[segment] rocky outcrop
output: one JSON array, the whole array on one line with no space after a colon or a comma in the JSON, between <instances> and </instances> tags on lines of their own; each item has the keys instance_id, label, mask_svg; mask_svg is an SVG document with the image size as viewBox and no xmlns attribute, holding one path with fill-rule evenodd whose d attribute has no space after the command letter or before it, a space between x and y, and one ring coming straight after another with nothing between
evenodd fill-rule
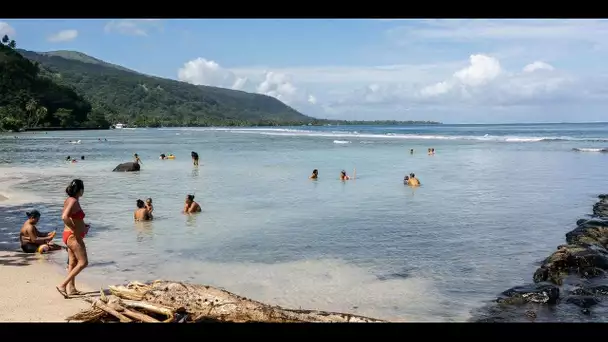
<instances>
[{"instance_id":1,"label":"rocky outcrop","mask_svg":"<svg viewBox=\"0 0 608 342\"><path fill-rule=\"evenodd\" d=\"M472 321L483 322L518 321L583 321L592 319L593 313L592 309L605 303L607 307L597 312L606 312L608 307L608 277L608 195L599 195L599 200L593 207L593 216L589 219L581 219L576 222L577 227L566 234L566 244L558 246L556 251L543 261L532 277L533 284L515 287L504 292L491 304L474 313Z\"/></svg>"},{"instance_id":2,"label":"rocky outcrop","mask_svg":"<svg viewBox=\"0 0 608 342\"><path fill-rule=\"evenodd\" d=\"M138 163L132 162L128 162L117 165L113 171L114 172L131 172L140 171L140 166Z\"/></svg>"}]
</instances>

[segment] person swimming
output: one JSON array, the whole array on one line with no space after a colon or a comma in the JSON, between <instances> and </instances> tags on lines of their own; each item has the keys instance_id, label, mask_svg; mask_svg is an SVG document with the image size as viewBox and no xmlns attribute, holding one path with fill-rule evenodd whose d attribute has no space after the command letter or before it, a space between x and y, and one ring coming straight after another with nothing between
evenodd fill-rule
<instances>
[{"instance_id":1,"label":"person swimming","mask_svg":"<svg viewBox=\"0 0 608 342\"><path fill-rule=\"evenodd\" d=\"M194 167L199 165L199 156L197 152L193 151L192 150L191 155Z\"/></svg>"},{"instance_id":2,"label":"person swimming","mask_svg":"<svg viewBox=\"0 0 608 342\"><path fill-rule=\"evenodd\" d=\"M404 185L408 185L409 183L409 177L410 176L406 175L403 180Z\"/></svg>"},{"instance_id":3,"label":"person swimming","mask_svg":"<svg viewBox=\"0 0 608 342\"><path fill-rule=\"evenodd\" d=\"M344 181L346 180L350 180L350 177L347 175L345 170L342 170L340 174L340 180Z\"/></svg>"},{"instance_id":4,"label":"person swimming","mask_svg":"<svg viewBox=\"0 0 608 342\"><path fill-rule=\"evenodd\" d=\"M182 212L185 213L194 213L201 212L201 208L199 204L198 203L194 201L195 196L190 194L186 197L184 208Z\"/></svg>"},{"instance_id":5,"label":"person swimming","mask_svg":"<svg viewBox=\"0 0 608 342\"><path fill-rule=\"evenodd\" d=\"M152 202L152 198L147 198L145 204L145 206L149 213L152 218L152 213L154 209L153 206Z\"/></svg>"},{"instance_id":6,"label":"person swimming","mask_svg":"<svg viewBox=\"0 0 608 342\"><path fill-rule=\"evenodd\" d=\"M88 257L84 239L90 227L84 222L85 214L80 205L79 200L84 194L84 185L82 180L78 179L74 179L65 190L68 197L65 201L63 211L61 217L64 223L64 229L62 239L67 248L68 254L68 275L60 285L56 286L57 291L67 299L71 295L80 294L75 285L75 279L78 274L88 266Z\"/></svg>"},{"instance_id":7,"label":"person swimming","mask_svg":"<svg viewBox=\"0 0 608 342\"><path fill-rule=\"evenodd\" d=\"M81 160L85 160L85 156L81 156Z\"/></svg>"},{"instance_id":8,"label":"person swimming","mask_svg":"<svg viewBox=\"0 0 608 342\"><path fill-rule=\"evenodd\" d=\"M143 165L143 163L139 157L137 153L135 153L134 156L134 161L135 163Z\"/></svg>"},{"instance_id":9,"label":"person swimming","mask_svg":"<svg viewBox=\"0 0 608 342\"><path fill-rule=\"evenodd\" d=\"M414 154L414 149L410 149L410 154Z\"/></svg>"},{"instance_id":10,"label":"person swimming","mask_svg":"<svg viewBox=\"0 0 608 342\"><path fill-rule=\"evenodd\" d=\"M67 156L65 160L69 162L70 160L71 162L71 156Z\"/></svg>"},{"instance_id":11,"label":"person swimming","mask_svg":"<svg viewBox=\"0 0 608 342\"><path fill-rule=\"evenodd\" d=\"M56 250L62 248L51 242L57 233L54 231L46 233L39 232L36 225L39 221L41 215L38 210L33 210L26 213L27 219L21 228L19 237L21 248L25 253L45 253L51 250Z\"/></svg>"},{"instance_id":12,"label":"person swimming","mask_svg":"<svg viewBox=\"0 0 608 342\"><path fill-rule=\"evenodd\" d=\"M308 178L311 179L316 179L314 180L318 179L318 171L319 170L315 169L312 171L312 175Z\"/></svg>"},{"instance_id":13,"label":"person swimming","mask_svg":"<svg viewBox=\"0 0 608 342\"><path fill-rule=\"evenodd\" d=\"M133 216L135 221L147 221L152 219L152 216L149 211L146 207L145 202L138 198L136 202L137 208L134 212Z\"/></svg>"},{"instance_id":14,"label":"person swimming","mask_svg":"<svg viewBox=\"0 0 608 342\"><path fill-rule=\"evenodd\" d=\"M408 185L411 186L419 186L421 185L419 180L416 178L414 173L410 173L408 181Z\"/></svg>"},{"instance_id":15,"label":"person swimming","mask_svg":"<svg viewBox=\"0 0 608 342\"><path fill-rule=\"evenodd\" d=\"M162 155L161 153L159 159L163 160L166 159L166 155L163 153Z\"/></svg>"}]
</instances>

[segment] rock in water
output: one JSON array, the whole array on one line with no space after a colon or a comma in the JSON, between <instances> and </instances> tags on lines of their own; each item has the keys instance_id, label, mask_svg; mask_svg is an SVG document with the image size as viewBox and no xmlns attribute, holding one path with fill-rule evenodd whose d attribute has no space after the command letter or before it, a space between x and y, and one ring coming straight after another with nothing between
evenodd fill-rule
<instances>
[{"instance_id":1,"label":"rock in water","mask_svg":"<svg viewBox=\"0 0 608 342\"><path fill-rule=\"evenodd\" d=\"M501 297L497 299L497 303L510 304L537 303L548 304L552 304L556 303L559 297L559 289L557 286L550 284L530 284L525 286L517 286L503 292Z\"/></svg>"},{"instance_id":2,"label":"rock in water","mask_svg":"<svg viewBox=\"0 0 608 342\"><path fill-rule=\"evenodd\" d=\"M127 163L118 164L120 165L116 166L113 172L131 172L140 171L140 166L138 163L132 162L125 162Z\"/></svg>"}]
</instances>

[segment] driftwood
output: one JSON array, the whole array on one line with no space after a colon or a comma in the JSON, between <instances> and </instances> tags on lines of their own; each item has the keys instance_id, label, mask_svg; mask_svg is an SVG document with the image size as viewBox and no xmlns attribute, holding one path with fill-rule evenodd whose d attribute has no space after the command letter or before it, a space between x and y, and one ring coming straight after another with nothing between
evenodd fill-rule
<instances>
[{"instance_id":1,"label":"driftwood","mask_svg":"<svg viewBox=\"0 0 608 342\"><path fill-rule=\"evenodd\" d=\"M170 322L264 322L273 323L282 322L286 323L295 322L386 322L382 320L352 314L310 310L296 310L273 306L239 296L228 291L210 286L189 284L169 281L156 281L150 284L132 282L125 286L108 286L112 295L109 299L104 297L96 302L90 310L77 314L67 319L90 322L111 321L124 321L131 318L139 322L151 322L155 321ZM103 301L110 304L105 305ZM99 312L101 308L103 315Z\"/></svg>"}]
</instances>

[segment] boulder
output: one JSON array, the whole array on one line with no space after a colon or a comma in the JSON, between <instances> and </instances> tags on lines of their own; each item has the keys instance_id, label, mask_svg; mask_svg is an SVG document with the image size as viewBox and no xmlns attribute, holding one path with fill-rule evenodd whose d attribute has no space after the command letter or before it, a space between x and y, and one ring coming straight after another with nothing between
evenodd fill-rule
<instances>
[{"instance_id":1,"label":"boulder","mask_svg":"<svg viewBox=\"0 0 608 342\"><path fill-rule=\"evenodd\" d=\"M605 195L600 195L598 196L600 200L593 206L593 215L597 217L604 218L608 218L608 195L604 194Z\"/></svg>"},{"instance_id":2,"label":"boulder","mask_svg":"<svg viewBox=\"0 0 608 342\"><path fill-rule=\"evenodd\" d=\"M499 298L495 301L502 304L521 304L530 303L553 304L557 302L560 292L557 286L550 284L530 284L523 286L517 286L503 292Z\"/></svg>"},{"instance_id":3,"label":"boulder","mask_svg":"<svg viewBox=\"0 0 608 342\"><path fill-rule=\"evenodd\" d=\"M592 246L600 247L603 250L608 244L608 221L606 221L597 219L587 220L582 219L577 221L578 227L566 234L566 242L571 245Z\"/></svg>"},{"instance_id":4,"label":"boulder","mask_svg":"<svg viewBox=\"0 0 608 342\"><path fill-rule=\"evenodd\" d=\"M131 172L140 171L140 166L138 163L132 162L128 162L117 165L113 171L114 172Z\"/></svg>"},{"instance_id":5,"label":"boulder","mask_svg":"<svg viewBox=\"0 0 608 342\"><path fill-rule=\"evenodd\" d=\"M565 277L571 274L576 274L581 277L586 278L592 278L604 274L604 270L608 270L608 257L604 251L594 248L577 245L563 245L558 247L558 250L548 257L536 271L533 277L535 283L547 281L561 286Z\"/></svg>"}]
</instances>

